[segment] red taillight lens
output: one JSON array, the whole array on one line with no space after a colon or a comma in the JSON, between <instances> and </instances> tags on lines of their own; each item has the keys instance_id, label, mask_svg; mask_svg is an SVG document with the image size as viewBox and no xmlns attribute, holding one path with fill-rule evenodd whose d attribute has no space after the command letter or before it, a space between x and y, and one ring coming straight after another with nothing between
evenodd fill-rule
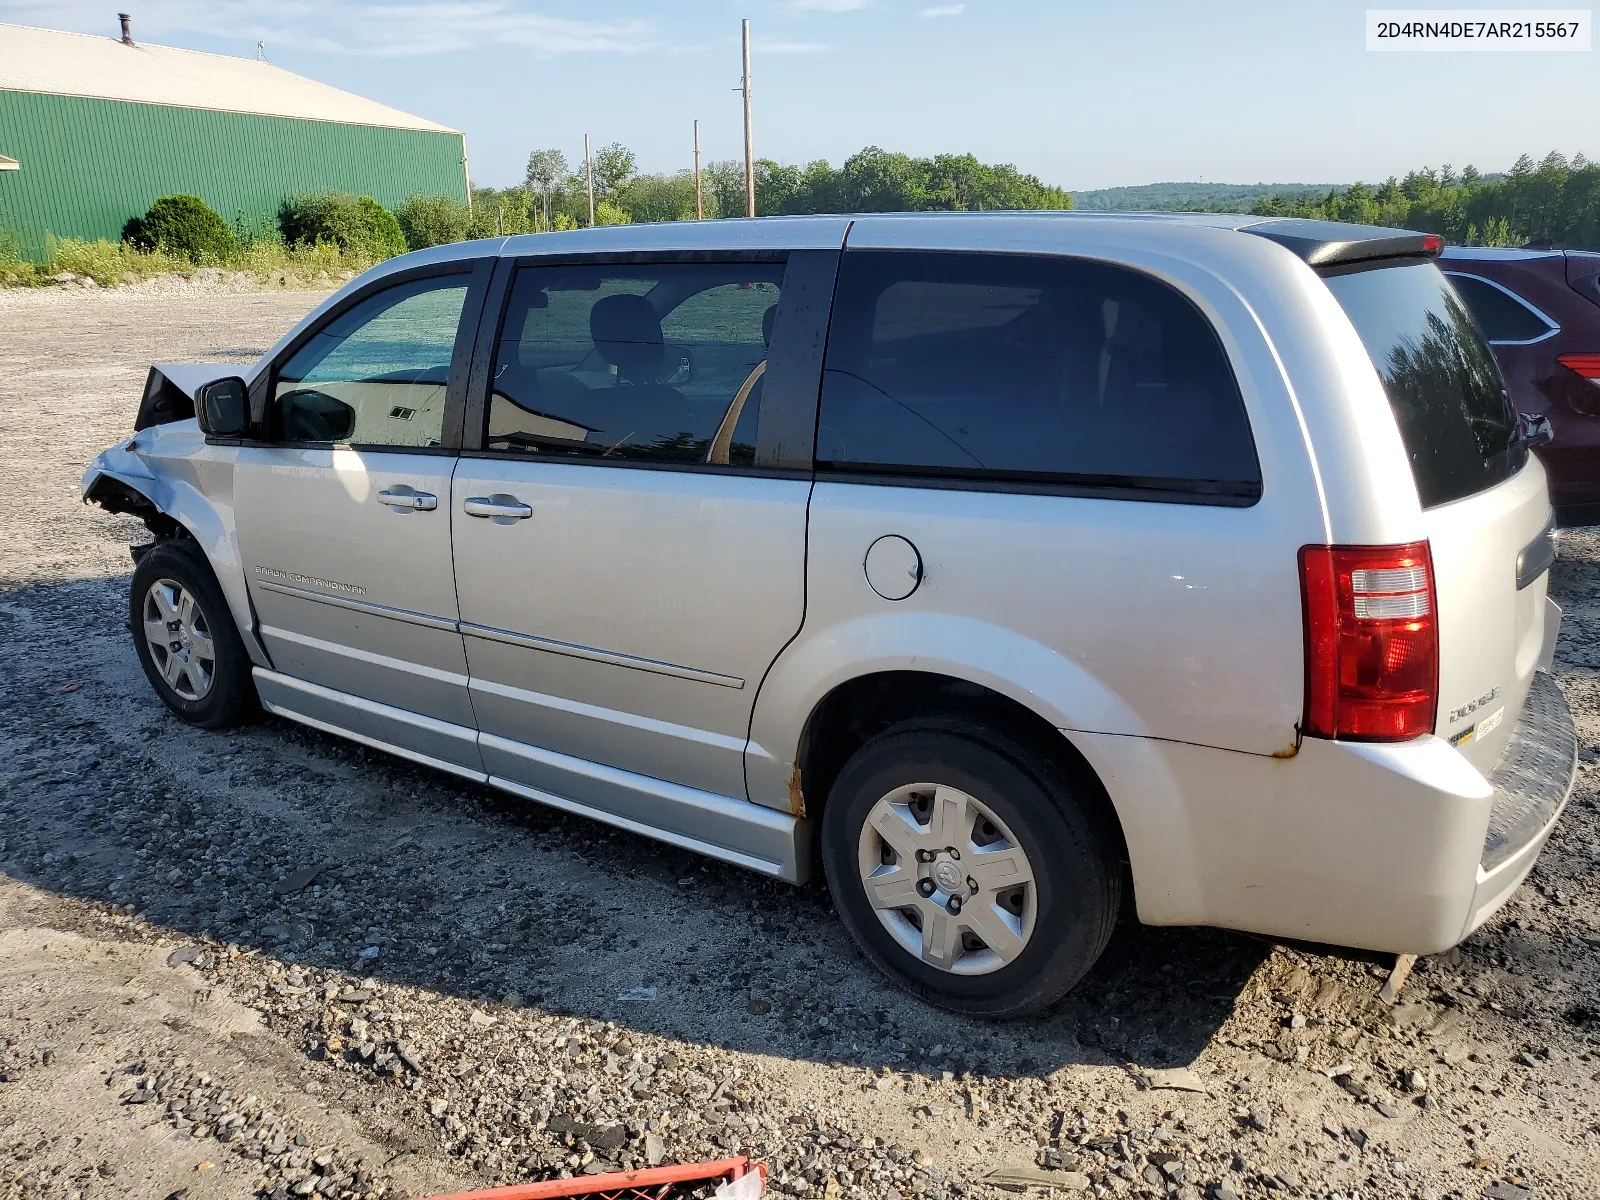
<instances>
[{"instance_id":1,"label":"red taillight lens","mask_svg":"<svg viewBox=\"0 0 1600 1200\"><path fill-rule=\"evenodd\" d=\"M1600 354L1564 354L1556 357L1559 363L1597 386L1600 386Z\"/></svg>"},{"instance_id":2,"label":"red taillight lens","mask_svg":"<svg viewBox=\"0 0 1600 1200\"><path fill-rule=\"evenodd\" d=\"M1405 740L1433 731L1437 707L1438 647L1433 571L1427 542L1398 546L1306 546L1299 551L1306 641L1306 696L1302 732L1307 736L1372 741Z\"/></svg>"},{"instance_id":3,"label":"red taillight lens","mask_svg":"<svg viewBox=\"0 0 1600 1200\"><path fill-rule=\"evenodd\" d=\"M1425 254L1437 256L1442 253L1444 241L1441 235L1433 234L1424 235L1423 246Z\"/></svg>"}]
</instances>

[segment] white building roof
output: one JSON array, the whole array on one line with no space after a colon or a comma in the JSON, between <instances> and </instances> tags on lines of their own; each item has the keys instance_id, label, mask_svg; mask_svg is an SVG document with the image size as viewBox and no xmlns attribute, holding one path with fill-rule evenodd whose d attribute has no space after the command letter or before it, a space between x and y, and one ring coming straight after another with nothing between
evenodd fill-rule
<instances>
[{"instance_id":1,"label":"white building roof","mask_svg":"<svg viewBox=\"0 0 1600 1200\"><path fill-rule=\"evenodd\" d=\"M437 132L458 131L293 73L266 62L144 43L124 44L120 39L0 23L0 89Z\"/></svg>"}]
</instances>

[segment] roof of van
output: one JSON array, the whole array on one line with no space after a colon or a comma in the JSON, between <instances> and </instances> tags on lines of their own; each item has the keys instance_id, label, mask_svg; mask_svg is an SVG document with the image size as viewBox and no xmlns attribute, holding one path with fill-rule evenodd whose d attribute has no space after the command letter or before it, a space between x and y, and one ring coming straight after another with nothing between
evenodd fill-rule
<instances>
[{"instance_id":1,"label":"roof of van","mask_svg":"<svg viewBox=\"0 0 1600 1200\"><path fill-rule=\"evenodd\" d=\"M781 216L609 226L561 232L517 235L506 239L501 254L722 250L769 251L810 248L839 248L851 227L858 223L884 231L902 223L958 222L975 230L973 249L982 249L984 226L1025 222L1107 225L1149 223L1245 232L1276 242L1314 266L1391 257L1437 254L1441 241L1436 235L1390 228L1303 219L1265 218L1251 214L1223 213L1009 210L977 212L932 212Z\"/></svg>"}]
</instances>

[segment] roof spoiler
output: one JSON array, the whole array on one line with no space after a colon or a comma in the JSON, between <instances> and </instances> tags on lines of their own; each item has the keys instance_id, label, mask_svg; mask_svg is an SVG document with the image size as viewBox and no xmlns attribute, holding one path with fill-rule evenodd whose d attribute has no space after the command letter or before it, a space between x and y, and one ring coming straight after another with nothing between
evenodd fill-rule
<instances>
[{"instance_id":1,"label":"roof spoiler","mask_svg":"<svg viewBox=\"0 0 1600 1200\"><path fill-rule=\"evenodd\" d=\"M1263 237L1282 245L1311 266L1323 266L1394 257L1437 256L1444 246L1441 235L1349 223L1295 218L1268 221L1242 227L1241 231Z\"/></svg>"}]
</instances>

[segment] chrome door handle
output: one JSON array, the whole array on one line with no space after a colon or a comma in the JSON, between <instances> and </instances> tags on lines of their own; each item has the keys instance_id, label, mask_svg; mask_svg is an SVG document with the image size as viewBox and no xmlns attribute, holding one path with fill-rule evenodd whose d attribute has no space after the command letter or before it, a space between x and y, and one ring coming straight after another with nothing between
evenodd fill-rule
<instances>
[{"instance_id":1,"label":"chrome door handle","mask_svg":"<svg viewBox=\"0 0 1600 1200\"><path fill-rule=\"evenodd\" d=\"M437 510L438 500L434 494L406 489L386 489L379 492L377 497L380 502L394 508L427 511Z\"/></svg>"},{"instance_id":2,"label":"chrome door handle","mask_svg":"<svg viewBox=\"0 0 1600 1200\"><path fill-rule=\"evenodd\" d=\"M487 497L470 497L464 500L463 509L470 516L493 519L498 523L507 523L511 521L527 519L532 516L532 508L510 495L498 493Z\"/></svg>"}]
</instances>

